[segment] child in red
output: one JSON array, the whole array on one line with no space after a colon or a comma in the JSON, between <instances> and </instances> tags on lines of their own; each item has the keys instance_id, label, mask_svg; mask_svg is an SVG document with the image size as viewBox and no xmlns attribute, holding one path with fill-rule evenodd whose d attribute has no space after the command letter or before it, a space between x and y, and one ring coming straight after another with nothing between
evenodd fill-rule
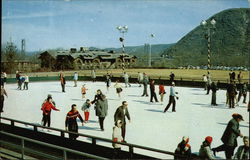
<instances>
[{"instance_id":1,"label":"child in red","mask_svg":"<svg viewBox=\"0 0 250 160\"><path fill-rule=\"evenodd\" d=\"M50 121L51 117L50 119L51 111L52 109L57 111L61 111L55 107L52 102L52 97L48 97L47 100L43 105L41 109L43 112L43 119L44 121L43 126L46 126L47 123L49 128L50 126Z\"/></svg>"},{"instance_id":2,"label":"child in red","mask_svg":"<svg viewBox=\"0 0 250 160\"><path fill-rule=\"evenodd\" d=\"M163 98L165 93L166 94L163 83L160 83L159 88L159 94L161 98L160 101L161 99L161 105L163 102Z\"/></svg>"},{"instance_id":3,"label":"child in red","mask_svg":"<svg viewBox=\"0 0 250 160\"><path fill-rule=\"evenodd\" d=\"M81 89L82 97L83 98L85 98L86 90L87 90L85 86L85 84L84 84Z\"/></svg>"},{"instance_id":4,"label":"child in red","mask_svg":"<svg viewBox=\"0 0 250 160\"><path fill-rule=\"evenodd\" d=\"M85 121L87 123L89 119L89 113L90 109L89 109L91 105L91 102L88 98L85 103L84 103L82 107L82 111L84 111Z\"/></svg>"}]
</instances>

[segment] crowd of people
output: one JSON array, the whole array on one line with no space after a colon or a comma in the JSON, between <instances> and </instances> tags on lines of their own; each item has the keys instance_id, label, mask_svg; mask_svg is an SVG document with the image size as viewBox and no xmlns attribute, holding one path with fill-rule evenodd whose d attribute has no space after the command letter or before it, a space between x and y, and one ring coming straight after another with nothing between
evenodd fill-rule
<instances>
[{"instance_id":1,"label":"crowd of people","mask_svg":"<svg viewBox=\"0 0 250 160\"><path fill-rule=\"evenodd\" d=\"M221 140L222 140L223 144L216 148L211 149L210 145L211 145L213 138L210 136L205 137L204 143L202 142L198 156L208 159L215 159L216 152L225 151L226 158L231 159L233 156L238 159L244 159L249 158L249 137L243 136L239 129L239 122L243 120L243 117L239 114L233 114L233 119L229 122ZM78 136L78 129L77 118L79 118L83 125L88 123L89 119L90 106L93 106L95 110L95 114L98 118L101 132L105 130L104 121L107 115L109 106L107 98L100 89L98 89L92 101L86 98L87 90L86 86L84 83L81 88L82 99L87 99L82 105L81 109L84 113L84 120L80 113L76 108L77 108L76 104L72 104L71 109L67 114L65 120L65 130L70 131L69 138L75 141ZM112 138L113 139L114 155L117 158L121 149L121 145L114 142L122 142L126 143L125 139L126 129L126 118L131 121L130 115L128 109L128 103L124 100L121 105L116 110L114 114L114 124ZM235 72L230 73L230 82L227 87L227 95L226 93L227 100L226 104L228 104L230 108L235 108L235 104L237 105L243 95L243 103L246 103L246 98L248 90L248 84L242 82L243 76L242 78L241 71L238 76L238 84L236 87ZM150 96L149 100L151 103L158 102L155 86L155 80L149 78L146 73L142 73L138 72L138 76L137 80L139 87L143 87L141 96L149 97L148 90L148 84L150 91ZM41 108L42 112L42 125L50 127L51 121L51 110L60 111L56 106L56 105L52 98L52 94L48 96L42 104ZM195 156L191 151L191 147L189 143L189 138L184 136L175 151L175 159L180 159ZM179 99L178 94L175 90L175 76L173 72L169 75L170 79L169 101L163 112L166 113L172 104L172 112L176 112L176 99ZM211 105L216 106L216 93L218 89L217 83L213 81L210 73L208 71L207 75L203 75L204 89L208 95L211 89L212 95ZM123 80L125 88L131 86L128 73L124 72L121 80L116 80L114 87L119 98L123 90L123 85L119 82ZM16 78L18 86L17 90L21 90L23 84L23 89L28 89L29 78L26 74L22 75L17 71L16 74ZM160 103L163 104L164 96L167 92L163 83L160 83L159 88ZM108 72L105 76L105 81L108 94L112 81L112 75ZM60 72L59 77L63 93L65 89L66 80L63 72ZM3 107L4 95L8 96L2 84L1 86L1 112L3 112ZM242 137L244 142L244 146L240 146L234 155L234 151L237 146L237 138L238 136ZM73 76L74 86L77 88L78 74L76 71ZM92 81L96 82L96 75L95 70L91 70L91 75Z\"/></svg>"}]
</instances>

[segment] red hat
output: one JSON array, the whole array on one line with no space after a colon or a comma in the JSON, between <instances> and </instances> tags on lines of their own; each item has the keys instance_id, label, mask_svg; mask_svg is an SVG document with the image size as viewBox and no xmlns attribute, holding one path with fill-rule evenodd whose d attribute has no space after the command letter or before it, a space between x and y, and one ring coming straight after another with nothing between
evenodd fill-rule
<instances>
[{"instance_id":1,"label":"red hat","mask_svg":"<svg viewBox=\"0 0 250 160\"><path fill-rule=\"evenodd\" d=\"M210 145L212 142L213 138L211 136L207 136L205 139L205 141L209 143Z\"/></svg>"}]
</instances>

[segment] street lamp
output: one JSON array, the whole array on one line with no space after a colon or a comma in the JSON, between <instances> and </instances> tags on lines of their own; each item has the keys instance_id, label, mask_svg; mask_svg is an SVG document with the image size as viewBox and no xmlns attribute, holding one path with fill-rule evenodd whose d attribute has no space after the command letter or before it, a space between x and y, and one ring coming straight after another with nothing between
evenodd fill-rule
<instances>
[{"instance_id":1,"label":"street lamp","mask_svg":"<svg viewBox=\"0 0 250 160\"><path fill-rule=\"evenodd\" d=\"M119 38L120 43L121 41L122 49L122 54L123 52L122 57L122 68L124 72L125 66L124 62L125 64L125 58L124 60L125 55L125 51L124 42L125 38L124 40L124 34L127 33L128 29L128 26L126 25L124 26L118 26L116 27L119 32L122 33L122 37Z\"/></svg>"},{"instance_id":2,"label":"street lamp","mask_svg":"<svg viewBox=\"0 0 250 160\"><path fill-rule=\"evenodd\" d=\"M149 67L151 67L151 51L152 53L151 47L151 43L149 43ZM156 36L154 34L150 34L150 38L154 38Z\"/></svg>"},{"instance_id":3,"label":"street lamp","mask_svg":"<svg viewBox=\"0 0 250 160\"><path fill-rule=\"evenodd\" d=\"M211 66L211 60L210 62L211 52L211 29L215 29L215 26L216 22L213 18L210 22L210 23L204 20L201 21L201 25L206 29L207 29L207 34L205 34L205 38L207 39L207 43L208 55L208 60L207 69L209 70Z\"/></svg>"}]
</instances>

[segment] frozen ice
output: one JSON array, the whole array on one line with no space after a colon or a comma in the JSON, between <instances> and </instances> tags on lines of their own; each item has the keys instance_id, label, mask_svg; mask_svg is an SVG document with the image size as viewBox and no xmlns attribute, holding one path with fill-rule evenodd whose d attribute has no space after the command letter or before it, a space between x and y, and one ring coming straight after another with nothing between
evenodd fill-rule
<instances>
[{"instance_id":1,"label":"frozen ice","mask_svg":"<svg viewBox=\"0 0 250 160\"><path fill-rule=\"evenodd\" d=\"M122 97L119 98L113 85L113 82L107 93L105 82L92 82L78 81L78 86L74 87L73 81L67 81L65 93L61 92L61 86L59 81L52 81L50 82L29 82L29 90L17 90L17 84L8 84L4 86L9 96L5 100L3 117L11 118L37 124L41 123L42 116L41 105L49 93L52 94L53 99L56 103L56 107L61 111L52 111L51 118L51 127L65 129L65 116L70 109L72 104L77 104L78 110L84 119L83 111L81 111L81 107L87 98L93 100L95 94L97 89L101 89L107 97L109 106L108 115L105 119L104 124L105 131L100 131L98 119L95 115L94 106L91 107L89 123L82 126L79 120L79 133L111 139L112 135L112 128L114 125L114 112L125 99L128 103L128 107L131 118L131 124L127 120L126 131L126 142L154 148L174 152L178 143L181 141L182 136L186 136L190 137L190 144L192 148L192 152L198 152L201 144L206 136L213 136L213 141L211 147L216 147L222 144L220 139L233 113L238 113L242 115L245 121L240 123L240 129L243 135L249 135L249 115L246 105L241 102L235 109L230 109L225 105L226 97L226 90L219 90L217 93L217 102L218 106L211 106L211 94L206 96L206 91L201 88L175 87L177 92L180 100L176 100L176 112L171 112L172 106L165 114L163 111L168 102L170 86L165 86L166 93L163 104L150 102L150 97L141 97L143 91L143 87L139 87L138 84L132 84L132 86L127 88L123 88ZM135 152L146 154L165 159L174 157L171 156L147 152L135 148ZM86 84L87 91L86 98L82 100L81 93L81 85ZM108 143L96 142L98 144L113 147ZM217 156L224 158L224 152L218 152ZM242 138L238 138L238 144L243 145ZM78 138L78 140L91 141L87 138ZM52 131L50 132L44 131L50 134L59 134ZM121 148L128 151L128 147L125 146ZM156 84L156 92L158 95L158 87ZM29 129L30 126L21 125ZM157 95L158 100L161 98Z\"/></svg>"}]
</instances>

